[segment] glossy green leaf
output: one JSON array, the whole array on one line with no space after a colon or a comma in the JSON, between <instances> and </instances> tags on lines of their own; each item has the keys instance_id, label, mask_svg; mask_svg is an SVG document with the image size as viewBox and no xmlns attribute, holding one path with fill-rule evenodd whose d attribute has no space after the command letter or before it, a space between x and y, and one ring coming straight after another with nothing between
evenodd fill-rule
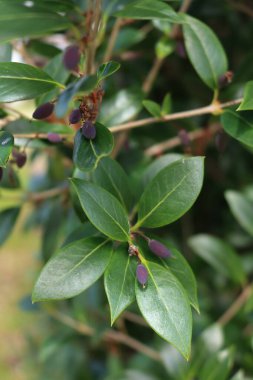
<instances>
[{"instance_id":1,"label":"glossy green leaf","mask_svg":"<svg viewBox=\"0 0 253 380\"><path fill-rule=\"evenodd\" d=\"M118 124L120 124L129 120L135 116L141 110L142 106L142 102L143 96L142 92L138 89L129 89L127 90L122 90L108 100L103 101L99 117L99 120L103 123L108 126L112 126Z\"/></svg>"},{"instance_id":2,"label":"glossy green leaf","mask_svg":"<svg viewBox=\"0 0 253 380\"><path fill-rule=\"evenodd\" d=\"M253 110L253 81L248 81L245 86L243 100L239 107L238 107L237 111L240 111Z\"/></svg>"},{"instance_id":3,"label":"glossy green leaf","mask_svg":"<svg viewBox=\"0 0 253 380\"><path fill-rule=\"evenodd\" d=\"M12 134L6 131L0 131L0 167L6 167L8 160L14 144L14 138Z\"/></svg>"},{"instance_id":4,"label":"glossy green leaf","mask_svg":"<svg viewBox=\"0 0 253 380\"><path fill-rule=\"evenodd\" d=\"M246 279L245 273L243 268L242 263L239 257L234 250L229 244L222 240L213 236L205 234L199 234L191 237L188 241L189 245L194 252L219 272L223 275L237 283L244 283Z\"/></svg>"},{"instance_id":5,"label":"glossy green leaf","mask_svg":"<svg viewBox=\"0 0 253 380\"><path fill-rule=\"evenodd\" d=\"M157 117L161 117L161 108L159 104L153 101L149 100L143 100L142 104L152 116Z\"/></svg>"},{"instance_id":6,"label":"glossy green leaf","mask_svg":"<svg viewBox=\"0 0 253 380\"><path fill-rule=\"evenodd\" d=\"M189 210L199 195L203 181L203 175L204 159L201 157L194 157L192 158L184 158L173 163L161 170L149 184L141 197L139 205L138 220L137 224L134 227L135 231L140 226L151 228L154 228L163 226L173 222L178 219Z\"/></svg>"},{"instance_id":7,"label":"glossy green leaf","mask_svg":"<svg viewBox=\"0 0 253 380\"><path fill-rule=\"evenodd\" d=\"M107 191L97 185L78 179L72 179L71 181L78 196L82 207L90 222L100 231L114 240L123 241L129 241L129 224L126 212L123 207L117 199Z\"/></svg>"},{"instance_id":8,"label":"glossy green leaf","mask_svg":"<svg viewBox=\"0 0 253 380\"><path fill-rule=\"evenodd\" d=\"M240 193L235 191L230 190L225 192L225 197L229 205L231 211L236 219L239 223L249 234L253 236L253 202L249 200L246 196Z\"/></svg>"},{"instance_id":9,"label":"glossy green leaf","mask_svg":"<svg viewBox=\"0 0 253 380\"><path fill-rule=\"evenodd\" d=\"M67 18L55 12L48 10L48 7L40 7L39 3L31 7L25 6L25 2L15 1L3 1L0 2L1 15L0 13L0 42L4 42L12 40L16 38L31 37L37 37L57 31L61 31L64 29L69 28L71 24Z\"/></svg>"},{"instance_id":10,"label":"glossy green leaf","mask_svg":"<svg viewBox=\"0 0 253 380\"><path fill-rule=\"evenodd\" d=\"M240 142L251 147L253 147L253 126L244 118L237 113L236 113L232 111L225 111L222 115L221 117L221 121L224 129L228 134Z\"/></svg>"},{"instance_id":11,"label":"glossy green leaf","mask_svg":"<svg viewBox=\"0 0 253 380\"><path fill-rule=\"evenodd\" d=\"M73 100L74 96L78 96L80 94L84 93L88 93L90 92L97 86L98 80L96 75L89 75L91 76L86 76L79 79L75 81L70 83L66 89L61 93L56 104L55 111L56 116L60 118L64 116L67 112L69 107L69 103Z\"/></svg>"},{"instance_id":12,"label":"glossy green leaf","mask_svg":"<svg viewBox=\"0 0 253 380\"><path fill-rule=\"evenodd\" d=\"M111 317L111 324L113 324L120 314L134 301L135 297L135 273L136 263L133 257L130 257L128 251L127 246L121 246L115 249L105 273L105 289L109 303L110 307Z\"/></svg>"},{"instance_id":13,"label":"glossy green leaf","mask_svg":"<svg viewBox=\"0 0 253 380\"><path fill-rule=\"evenodd\" d=\"M110 154L113 148L113 137L111 133L108 128L99 123L96 123L96 138L93 140L89 140L85 138L82 134L81 130L78 131L75 137L74 143L73 160L76 166L82 171L90 171L96 169L99 162L102 158Z\"/></svg>"},{"instance_id":14,"label":"glossy green leaf","mask_svg":"<svg viewBox=\"0 0 253 380\"><path fill-rule=\"evenodd\" d=\"M167 4L161 1L155 0L157 1L149 0L138 0L131 3L127 5L121 10L115 13L114 12L114 16L123 18L140 19L145 19L149 20L156 19L163 19L174 22L178 21L179 17L173 9Z\"/></svg>"},{"instance_id":15,"label":"glossy green leaf","mask_svg":"<svg viewBox=\"0 0 253 380\"><path fill-rule=\"evenodd\" d=\"M176 153L168 153L154 160L147 168L144 172L143 176L143 180L144 184L151 182L151 181L159 172L170 164L184 157L180 154Z\"/></svg>"},{"instance_id":16,"label":"glossy green leaf","mask_svg":"<svg viewBox=\"0 0 253 380\"><path fill-rule=\"evenodd\" d=\"M130 186L128 177L122 167L114 160L108 157L101 160L97 168L92 175L95 183L102 187L108 191L112 194L124 205L126 209L130 209L132 205L132 199L133 199L131 187Z\"/></svg>"},{"instance_id":17,"label":"glossy green leaf","mask_svg":"<svg viewBox=\"0 0 253 380\"><path fill-rule=\"evenodd\" d=\"M121 65L117 62L113 61L109 61L99 66L98 70L97 71L98 82L99 82L110 76L114 73L119 70L120 66Z\"/></svg>"},{"instance_id":18,"label":"glossy green leaf","mask_svg":"<svg viewBox=\"0 0 253 380\"><path fill-rule=\"evenodd\" d=\"M34 98L40 95L53 89L58 87L62 88L64 86L55 81L46 73L40 69L26 64L13 62L9 62L7 63L0 63L0 102L11 102Z\"/></svg>"},{"instance_id":19,"label":"glossy green leaf","mask_svg":"<svg viewBox=\"0 0 253 380\"><path fill-rule=\"evenodd\" d=\"M43 269L35 285L32 297L33 302L55 299L64 299L72 297L80 293L92 285L103 273L110 259L112 248L111 243L102 238L94 237L79 240L62 247L58 252L47 264Z\"/></svg>"},{"instance_id":20,"label":"glossy green leaf","mask_svg":"<svg viewBox=\"0 0 253 380\"><path fill-rule=\"evenodd\" d=\"M44 121L29 121L29 120L21 118L9 123L5 128L8 132L15 134L19 134L40 133L45 133L45 134L50 132L62 134L67 134L71 135L73 134L73 130L68 126L63 124L57 124L51 123Z\"/></svg>"},{"instance_id":21,"label":"glossy green leaf","mask_svg":"<svg viewBox=\"0 0 253 380\"><path fill-rule=\"evenodd\" d=\"M218 86L218 80L228 69L227 57L221 44L217 37L214 33L207 25L196 19L185 14L184 17L183 31L187 53L192 64L197 73L206 85L212 89L216 89Z\"/></svg>"},{"instance_id":22,"label":"glossy green leaf","mask_svg":"<svg viewBox=\"0 0 253 380\"><path fill-rule=\"evenodd\" d=\"M0 47L0 62L6 62L11 61L12 53L12 45L9 43L5 43L7 44L1 44Z\"/></svg>"},{"instance_id":23,"label":"glossy green leaf","mask_svg":"<svg viewBox=\"0 0 253 380\"><path fill-rule=\"evenodd\" d=\"M164 339L170 343L178 349L186 359L189 359L191 346L192 318L190 305L185 291L174 275L165 268L153 262L145 261L145 264L148 270L149 276L147 286L143 289L136 280L136 296L138 305L142 314L152 329Z\"/></svg>"},{"instance_id":24,"label":"glossy green leaf","mask_svg":"<svg viewBox=\"0 0 253 380\"><path fill-rule=\"evenodd\" d=\"M11 233L15 225L18 216L20 211L20 207L16 207L14 208L9 208L1 212L0 213L0 246L3 245Z\"/></svg>"}]
</instances>

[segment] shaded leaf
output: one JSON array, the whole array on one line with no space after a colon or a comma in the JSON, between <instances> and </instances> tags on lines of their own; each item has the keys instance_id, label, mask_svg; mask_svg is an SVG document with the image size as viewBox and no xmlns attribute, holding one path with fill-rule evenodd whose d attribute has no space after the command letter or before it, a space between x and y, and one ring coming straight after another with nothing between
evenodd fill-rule
<instances>
[{"instance_id":1,"label":"shaded leaf","mask_svg":"<svg viewBox=\"0 0 253 380\"><path fill-rule=\"evenodd\" d=\"M0 167L6 167L8 160L14 144L14 139L13 135L6 131L0 131Z\"/></svg>"},{"instance_id":2,"label":"shaded leaf","mask_svg":"<svg viewBox=\"0 0 253 380\"><path fill-rule=\"evenodd\" d=\"M15 225L18 216L20 211L20 208L16 207L17 208L10 208L0 212L0 246L4 244L4 243L11 233Z\"/></svg>"},{"instance_id":3,"label":"shaded leaf","mask_svg":"<svg viewBox=\"0 0 253 380\"><path fill-rule=\"evenodd\" d=\"M222 115L221 117L221 121L224 129L228 134L240 142L251 147L253 147L253 126L244 118L237 113L236 113L232 111L225 111Z\"/></svg>"},{"instance_id":4,"label":"shaded leaf","mask_svg":"<svg viewBox=\"0 0 253 380\"><path fill-rule=\"evenodd\" d=\"M229 205L231 211L236 219L243 228L252 236L253 236L253 202L248 199L247 197L240 193L235 191L230 190L225 192L225 197Z\"/></svg>"}]
</instances>

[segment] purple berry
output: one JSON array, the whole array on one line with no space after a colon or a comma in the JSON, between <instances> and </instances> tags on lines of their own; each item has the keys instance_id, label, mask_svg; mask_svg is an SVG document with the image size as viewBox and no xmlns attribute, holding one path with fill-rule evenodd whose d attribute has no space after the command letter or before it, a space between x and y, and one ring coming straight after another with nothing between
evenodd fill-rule
<instances>
[{"instance_id":1,"label":"purple berry","mask_svg":"<svg viewBox=\"0 0 253 380\"><path fill-rule=\"evenodd\" d=\"M147 281L148 277L148 272L145 266L141 264L138 264L136 271L136 276L139 283L144 287Z\"/></svg>"},{"instance_id":2,"label":"purple berry","mask_svg":"<svg viewBox=\"0 0 253 380\"><path fill-rule=\"evenodd\" d=\"M4 168L0 167L0 182L3 176L3 169Z\"/></svg>"},{"instance_id":3,"label":"purple berry","mask_svg":"<svg viewBox=\"0 0 253 380\"><path fill-rule=\"evenodd\" d=\"M81 118L81 113L79 109L78 107L78 109L74 109L71 113L69 117L69 121L71 124L75 124L79 122Z\"/></svg>"},{"instance_id":4,"label":"purple berry","mask_svg":"<svg viewBox=\"0 0 253 380\"><path fill-rule=\"evenodd\" d=\"M60 135L56 133L48 133L47 135L48 141L52 142L53 143L58 143L62 141L62 139Z\"/></svg>"},{"instance_id":5,"label":"purple berry","mask_svg":"<svg viewBox=\"0 0 253 380\"><path fill-rule=\"evenodd\" d=\"M171 257L171 253L169 249L164 245L158 241L151 239L148 243L149 249L157 256L163 258Z\"/></svg>"},{"instance_id":6,"label":"purple berry","mask_svg":"<svg viewBox=\"0 0 253 380\"><path fill-rule=\"evenodd\" d=\"M33 113L33 118L39 120L44 119L50 116L53 112L54 108L54 104L49 102L47 102L37 107Z\"/></svg>"},{"instance_id":7,"label":"purple berry","mask_svg":"<svg viewBox=\"0 0 253 380\"><path fill-rule=\"evenodd\" d=\"M85 138L93 140L96 136L96 130L95 126L92 122L88 120L89 121L84 122L82 128L82 133Z\"/></svg>"},{"instance_id":8,"label":"purple berry","mask_svg":"<svg viewBox=\"0 0 253 380\"><path fill-rule=\"evenodd\" d=\"M22 168L25 164L27 160L27 157L25 152L20 152L16 153L16 158L15 156L16 164L19 167L17 168Z\"/></svg>"},{"instance_id":9,"label":"purple berry","mask_svg":"<svg viewBox=\"0 0 253 380\"><path fill-rule=\"evenodd\" d=\"M71 70L75 70L77 67L79 63L80 59L80 51L78 46L76 45L72 45L68 47L67 48L64 53L63 58L63 63L66 69Z\"/></svg>"}]
</instances>

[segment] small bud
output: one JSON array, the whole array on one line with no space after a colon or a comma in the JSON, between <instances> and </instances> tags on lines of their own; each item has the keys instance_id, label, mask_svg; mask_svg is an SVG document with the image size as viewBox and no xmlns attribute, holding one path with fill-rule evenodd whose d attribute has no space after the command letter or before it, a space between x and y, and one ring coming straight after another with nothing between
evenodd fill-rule
<instances>
[{"instance_id":1,"label":"small bud","mask_svg":"<svg viewBox=\"0 0 253 380\"><path fill-rule=\"evenodd\" d=\"M0 167L0 182L2 180L3 176L3 169L4 168Z\"/></svg>"},{"instance_id":2,"label":"small bud","mask_svg":"<svg viewBox=\"0 0 253 380\"><path fill-rule=\"evenodd\" d=\"M89 121L84 122L82 128L82 133L85 138L93 140L96 136L96 130L95 126L92 122L88 120Z\"/></svg>"},{"instance_id":3,"label":"small bud","mask_svg":"<svg viewBox=\"0 0 253 380\"><path fill-rule=\"evenodd\" d=\"M169 249L164 245L158 241L151 239L153 240L149 240L148 245L150 250L157 256L163 258L171 257L171 253Z\"/></svg>"},{"instance_id":4,"label":"small bud","mask_svg":"<svg viewBox=\"0 0 253 380\"><path fill-rule=\"evenodd\" d=\"M140 283L144 288L147 281L148 277L148 272L145 266L141 264L138 264L136 271L136 276L139 283Z\"/></svg>"},{"instance_id":5,"label":"small bud","mask_svg":"<svg viewBox=\"0 0 253 380\"><path fill-rule=\"evenodd\" d=\"M81 118L81 113L79 109L74 109L71 113L69 117L69 120L70 124L75 124L79 122Z\"/></svg>"},{"instance_id":6,"label":"small bud","mask_svg":"<svg viewBox=\"0 0 253 380\"><path fill-rule=\"evenodd\" d=\"M56 133L48 133L47 135L48 141L52 142L53 143L58 143L62 141L62 139L60 135Z\"/></svg>"},{"instance_id":7,"label":"small bud","mask_svg":"<svg viewBox=\"0 0 253 380\"><path fill-rule=\"evenodd\" d=\"M25 152L19 152L17 153L16 154L16 158L15 156L16 165L19 167L17 168L22 168L25 164L27 160L27 157Z\"/></svg>"},{"instance_id":8,"label":"small bud","mask_svg":"<svg viewBox=\"0 0 253 380\"><path fill-rule=\"evenodd\" d=\"M46 103L45 103L36 108L32 115L34 119L35 119L39 120L44 119L50 116L53 112L54 108L54 104L49 102L48 102Z\"/></svg>"},{"instance_id":9,"label":"small bud","mask_svg":"<svg viewBox=\"0 0 253 380\"><path fill-rule=\"evenodd\" d=\"M233 74L234 75L232 71L227 71L226 73L219 77L218 81L218 85L219 89L222 89L232 82L233 78Z\"/></svg>"},{"instance_id":10,"label":"small bud","mask_svg":"<svg viewBox=\"0 0 253 380\"><path fill-rule=\"evenodd\" d=\"M77 67L79 63L80 59L80 51L78 46L76 45L72 45L68 47L67 48L64 53L63 58L63 63L66 69L71 70L75 70Z\"/></svg>"}]
</instances>

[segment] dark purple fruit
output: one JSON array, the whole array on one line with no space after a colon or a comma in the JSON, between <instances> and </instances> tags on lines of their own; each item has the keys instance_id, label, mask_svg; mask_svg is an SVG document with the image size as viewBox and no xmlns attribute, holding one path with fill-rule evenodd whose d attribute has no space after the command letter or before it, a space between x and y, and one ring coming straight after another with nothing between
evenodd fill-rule
<instances>
[{"instance_id":1,"label":"dark purple fruit","mask_svg":"<svg viewBox=\"0 0 253 380\"><path fill-rule=\"evenodd\" d=\"M136 276L139 283L144 287L147 281L148 277L148 272L145 266L141 264L138 264L136 271Z\"/></svg>"},{"instance_id":2,"label":"dark purple fruit","mask_svg":"<svg viewBox=\"0 0 253 380\"><path fill-rule=\"evenodd\" d=\"M4 168L0 167L0 182L3 176L3 169Z\"/></svg>"},{"instance_id":3,"label":"dark purple fruit","mask_svg":"<svg viewBox=\"0 0 253 380\"><path fill-rule=\"evenodd\" d=\"M19 152L17 153L16 154L16 158L15 156L16 165L19 167L17 168L22 168L25 164L27 160L27 157L25 152Z\"/></svg>"},{"instance_id":4,"label":"dark purple fruit","mask_svg":"<svg viewBox=\"0 0 253 380\"><path fill-rule=\"evenodd\" d=\"M69 121L71 124L75 124L79 122L81 118L81 113L79 109L74 109L71 113L69 117Z\"/></svg>"},{"instance_id":5,"label":"dark purple fruit","mask_svg":"<svg viewBox=\"0 0 253 380\"><path fill-rule=\"evenodd\" d=\"M33 113L33 118L39 120L44 119L50 116L53 112L54 108L54 104L49 102L47 102L37 107Z\"/></svg>"},{"instance_id":6,"label":"dark purple fruit","mask_svg":"<svg viewBox=\"0 0 253 380\"><path fill-rule=\"evenodd\" d=\"M172 256L170 250L163 244L156 240L151 239L148 243L149 249L157 256L163 258L171 257Z\"/></svg>"},{"instance_id":7,"label":"dark purple fruit","mask_svg":"<svg viewBox=\"0 0 253 380\"><path fill-rule=\"evenodd\" d=\"M47 135L48 141L52 142L53 143L58 143L62 141L62 139L60 135L56 133L48 133Z\"/></svg>"},{"instance_id":8,"label":"dark purple fruit","mask_svg":"<svg viewBox=\"0 0 253 380\"><path fill-rule=\"evenodd\" d=\"M82 133L85 138L93 140L96 136L96 130L95 126L92 122L88 120L89 121L84 122L82 128Z\"/></svg>"},{"instance_id":9,"label":"dark purple fruit","mask_svg":"<svg viewBox=\"0 0 253 380\"><path fill-rule=\"evenodd\" d=\"M67 48L64 53L63 58L63 63L66 69L71 70L75 70L77 67L79 63L80 59L80 51L78 46L76 45L72 45L68 47Z\"/></svg>"}]
</instances>

